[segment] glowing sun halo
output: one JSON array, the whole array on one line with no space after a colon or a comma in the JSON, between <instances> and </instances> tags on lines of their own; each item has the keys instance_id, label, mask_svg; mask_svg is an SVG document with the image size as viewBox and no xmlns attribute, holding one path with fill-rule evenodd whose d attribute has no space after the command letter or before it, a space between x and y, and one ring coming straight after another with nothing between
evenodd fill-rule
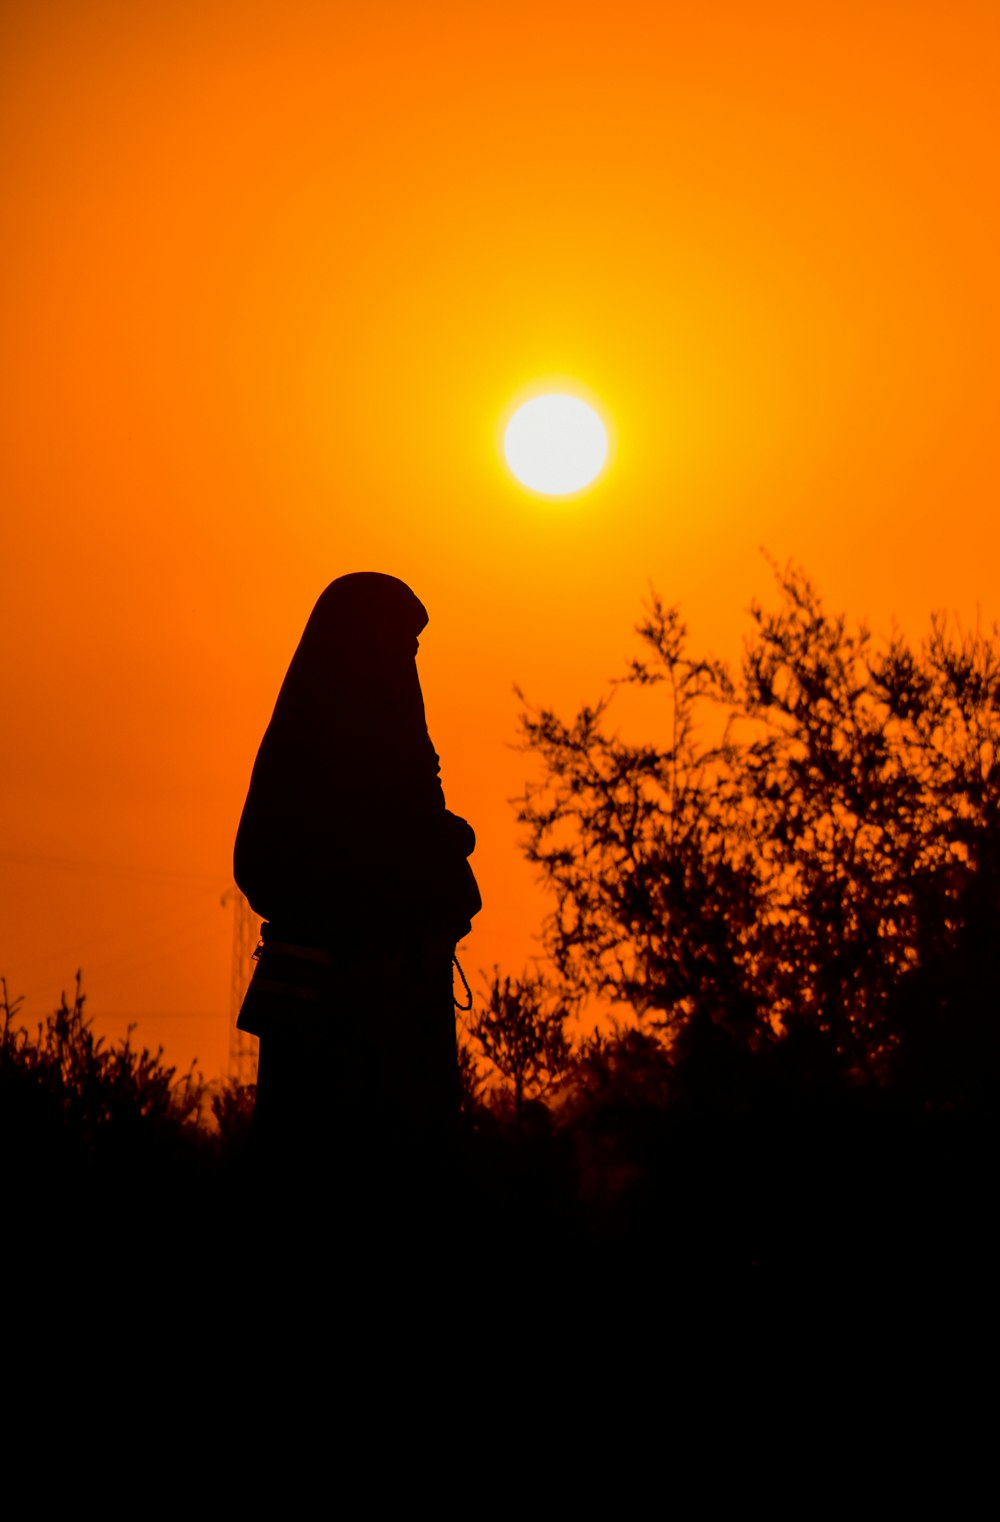
<instances>
[{"instance_id":1,"label":"glowing sun halo","mask_svg":"<svg viewBox=\"0 0 1000 1522\"><path fill-rule=\"evenodd\" d=\"M600 472L607 458L608 442L604 426L594 409L577 397L555 393L536 397L523 404L510 419L504 436L504 454L511 471L522 484L543 495L558 496L577 492L592 482Z\"/></svg>"}]
</instances>

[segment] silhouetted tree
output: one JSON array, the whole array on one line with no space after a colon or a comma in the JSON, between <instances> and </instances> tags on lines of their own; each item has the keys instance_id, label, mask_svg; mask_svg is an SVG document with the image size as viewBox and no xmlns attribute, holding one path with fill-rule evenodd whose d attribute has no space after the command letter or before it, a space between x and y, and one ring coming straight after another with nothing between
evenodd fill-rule
<instances>
[{"instance_id":1,"label":"silhouetted tree","mask_svg":"<svg viewBox=\"0 0 1000 1522\"><path fill-rule=\"evenodd\" d=\"M543 976L524 972L519 979L501 975L497 967L486 983L486 1003L465 1021L468 1033L485 1057L511 1086L516 1120L520 1125L526 1101L542 1098L565 1073L571 1060L571 1045L565 1029L570 1010L565 998L560 997Z\"/></svg>"},{"instance_id":2,"label":"silhouetted tree","mask_svg":"<svg viewBox=\"0 0 1000 1522\"><path fill-rule=\"evenodd\" d=\"M914 1051L962 1027L961 1059L949 1082L954 1093L968 1087L994 1037L1000 919L1000 651L996 632L956 633L939 617L917 650L898 635L878 649L867 628L827 614L809 579L795 569L777 572L779 609L751 608L753 627L736 675L717 661L692 659L680 614L654 596L638 631L644 648L621 682L654 698L654 742L633 744L609 728L609 698L566 722L549 710L523 707L522 743L541 763L541 776L519 800L528 858L537 864L556 901L545 928L546 945L569 991L622 1001L671 1039L694 1022L710 1022L751 1052L798 1042L820 1036L841 1074L880 1082L920 1066L923 1086L932 1085L932 1064L914 1062Z\"/></svg>"},{"instance_id":3,"label":"silhouetted tree","mask_svg":"<svg viewBox=\"0 0 1000 1522\"><path fill-rule=\"evenodd\" d=\"M484 1083L484 1077L479 1058L468 1035L460 1026L458 1030L457 1052L462 1114L467 1120L477 1115L481 1106Z\"/></svg>"},{"instance_id":4,"label":"silhouetted tree","mask_svg":"<svg viewBox=\"0 0 1000 1522\"><path fill-rule=\"evenodd\" d=\"M624 683L662 693L660 743L631 743L607 728L608 697L567 724L550 710L525 708L521 718L524 743L541 760L542 781L528 787L517 817L530 828L525 848L555 895L555 907L545 926L545 945L563 979L574 993L602 995L629 1006L660 1028L683 1022L700 1010L735 1016L744 1000L743 936L756 914L754 874L734 830L735 812L724 706L733 693L728 673L718 662L691 660L686 651L686 630L676 609L666 609L655 596L647 619L638 627L649 656L631 663ZM698 720L707 706L719 717L714 740L703 742Z\"/></svg>"}]
</instances>

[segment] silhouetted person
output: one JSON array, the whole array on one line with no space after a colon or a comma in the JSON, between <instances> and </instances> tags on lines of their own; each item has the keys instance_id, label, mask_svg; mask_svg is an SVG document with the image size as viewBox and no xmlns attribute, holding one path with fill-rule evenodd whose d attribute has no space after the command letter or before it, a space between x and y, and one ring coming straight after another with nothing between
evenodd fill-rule
<instances>
[{"instance_id":1,"label":"silhouetted person","mask_svg":"<svg viewBox=\"0 0 1000 1522\"><path fill-rule=\"evenodd\" d=\"M470 825L446 809L435 751L428 735L415 659L427 612L405 583L385 574L360 573L339 577L322 593L305 627L258 752L235 844L234 877L264 923L256 970L237 1024L260 1037L256 1124L258 1145L280 1192L302 1183L321 1211L392 1208L434 1178L458 1116L459 1095L452 979L452 955L482 904L467 858L476 842Z\"/></svg>"}]
</instances>

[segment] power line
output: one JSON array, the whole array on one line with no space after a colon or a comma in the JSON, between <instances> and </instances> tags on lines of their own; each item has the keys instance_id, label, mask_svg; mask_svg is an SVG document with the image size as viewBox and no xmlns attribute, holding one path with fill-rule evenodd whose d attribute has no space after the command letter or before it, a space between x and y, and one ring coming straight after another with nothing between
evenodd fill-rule
<instances>
[{"instance_id":1,"label":"power line","mask_svg":"<svg viewBox=\"0 0 1000 1522\"><path fill-rule=\"evenodd\" d=\"M169 868L133 866L17 852L0 851L0 861L18 865L38 866L50 869L75 871L96 875L109 875L123 877L143 877L156 880L183 879L218 884L220 874Z\"/></svg>"},{"instance_id":2,"label":"power line","mask_svg":"<svg viewBox=\"0 0 1000 1522\"><path fill-rule=\"evenodd\" d=\"M206 888L200 888L193 891L189 890L179 899L160 909L97 935L87 937L88 953L94 946L104 946L109 942L165 920L179 911L186 909L196 901L206 897ZM15 973L23 976L25 970L52 962L59 958L79 960L80 946L78 942L71 946L53 948L16 961L6 970L8 977ZM122 955L132 955L131 951L126 950Z\"/></svg>"},{"instance_id":3,"label":"power line","mask_svg":"<svg viewBox=\"0 0 1000 1522\"><path fill-rule=\"evenodd\" d=\"M169 937L170 944L164 947L162 933L151 939L145 938L136 945L95 961L88 961L74 956L74 962L83 968L86 978L113 982L125 976L143 972L167 958L179 955L218 938L217 921L210 925L206 916L201 912L173 927ZM27 1002L46 995L41 982L42 974L36 971L31 988L19 991ZM57 981L66 972L64 968L50 976ZM12 984L12 974L7 971L8 984Z\"/></svg>"},{"instance_id":4,"label":"power line","mask_svg":"<svg viewBox=\"0 0 1000 1522\"><path fill-rule=\"evenodd\" d=\"M95 1013L101 1023L113 1020L133 1021L146 1020L182 1020L191 1019L219 1021L219 1009L209 1011L201 1010L135 1010L130 1008L121 1010L107 1010L103 1006Z\"/></svg>"},{"instance_id":5,"label":"power line","mask_svg":"<svg viewBox=\"0 0 1000 1522\"><path fill-rule=\"evenodd\" d=\"M217 933L203 918L203 910L174 924L169 932L170 945L161 947L166 921L201 897L201 892L187 894L172 906L103 933L95 939L106 946L138 929L159 925L151 944L148 936L141 937L139 943L88 964L88 976L113 980L145 971L168 957L184 953ZM260 922L235 884L221 894L221 905L233 904L229 1048L229 1075L245 1083L256 1078L256 1039L236 1029L236 1019L252 968L252 954L258 938ZM134 866L25 852L0 851L0 862L15 866L162 882L180 880L218 885L218 875L180 869ZM205 1011L119 1011L100 1009L101 1023L111 1020L217 1019L217 1014ZM51 951L27 959L19 966L36 968L48 965L69 952ZM38 985L23 996L26 1001L39 997L42 991Z\"/></svg>"}]
</instances>

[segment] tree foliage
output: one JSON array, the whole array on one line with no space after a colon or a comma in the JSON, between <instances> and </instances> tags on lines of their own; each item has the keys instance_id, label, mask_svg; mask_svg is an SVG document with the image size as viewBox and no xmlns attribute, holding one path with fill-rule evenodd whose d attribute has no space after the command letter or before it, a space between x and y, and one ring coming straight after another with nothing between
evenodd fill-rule
<instances>
[{"instance_id":1,"label":"tree foliage","mask_svg":"<svg viewBox=\"0 0 1000 1522\"><path fill-rule=\"evenodd\" d=\"M795 568L776 572L778 608L751 607L752 626L738 669L692 656L679 611L654 595L637 630L643 649L620 681L649 700L653 741L635 744L610 726L613 693L570 719L523 704L522 744L539 762L540 776L518 801L527 852L553 896L545 944L568 990L623 1002L671 1042L693 1022L712 1022L749 1050L819 1040L845 1073L880 1083L920 1067L926 1085L945 1045L964 1054L948 1081L968 1088L994 1035L1000 895L1000 644L996 630L964 632L938 616L918 648L899 635L878 645L867 628L828 614L809 578Z\"/></svg>"},{"instance_id":2,"label":"tree foliage","mask_svg":"<svg viewBox=\"0 0 1000 1522\"><path fill-rule=\"evenodd\" d=\"M525 972L518 978L502 975L497 967L486 984L486 1003L466 1019L466 1031L486 1059L510 1086L513 1096L515 1117L520 1122L526 1101L542 1098L566 1072L571 1059L571 1045L565 1026L570 1013L568 1004L542 975Z\"/></svg>"}]
</instances>

